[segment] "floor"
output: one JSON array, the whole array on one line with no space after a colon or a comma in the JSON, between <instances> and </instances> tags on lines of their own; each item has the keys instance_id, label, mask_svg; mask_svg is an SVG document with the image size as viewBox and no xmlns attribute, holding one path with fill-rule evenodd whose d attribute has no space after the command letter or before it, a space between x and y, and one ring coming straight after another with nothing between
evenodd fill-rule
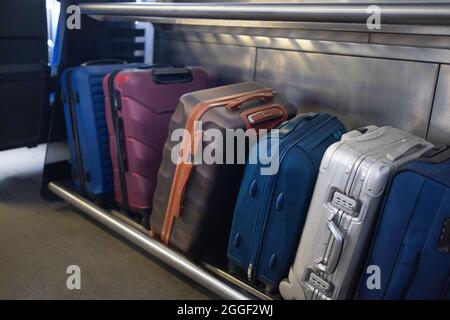
<instances>
[{"instance_id":1,"label":"floor","mask_svg":"<svg viewBox=\"0 0 450 320\"><path fill-rule=\"evenodd\" d=\"M167 266L161 264L92 221L72 207L61 201L47 202L39 197L40 177L45 151L45 145L30 149L18 149L10 151L0 152L0 299L207 299L209 294L180 275L168 270ZM66 273L68 267L74 265L79 266L81 275L80 279L81 289L68 290L67 282L72 283L73 277Z\"/></svg>"}]
</instances>

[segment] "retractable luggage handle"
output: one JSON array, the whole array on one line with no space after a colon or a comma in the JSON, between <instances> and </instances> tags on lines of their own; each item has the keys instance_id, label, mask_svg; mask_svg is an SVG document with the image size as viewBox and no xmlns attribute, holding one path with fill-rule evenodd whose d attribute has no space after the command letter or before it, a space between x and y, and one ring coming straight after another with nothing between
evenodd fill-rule
<instances>
[{"instance_id":1,"label":"retractable luggage handle","mask_svg":"<svg viewBox=\"0 0 450 320\"><path fill-rule=\"evenodd\" d=\"M81 148L78 130L77 119L75 108L75 102L73 93L72 88L72 74L73 70L72 68L69 72L68 70L66 87L67 93L67 102L69 107L70 113L70 118L72 130L72 134L73 142L75 150L75 156L77 169L76 170L77 176L80 183L80 189L82 194L87 193L86 178L86 174L81 154Z\"/></svg>"},{"instance_id":2,"label":"retractable luggage handle","mask_svg":"<svg viewBox=\"0 0 450 320\"><path fill-rule=\"evenodd\" d=\"M364 127L363 127L350 131L343 135L342 139L345 140L360 141L364 141L368 139L375 139L385 134L387 130L386 131L386 127L379 127L372 125Z\"/></svg>"},{"instance_id":3,"label":"retractable luggage handle","mask_svg":"<svg viewBox=\"0 0 450 320\"><path fill-rule=\"evenodd\" d=\"M330 252L327 263L324 263L324 258L320 258L316 259L315 263L317 268L322 271L326 273L330 274L334 272L338 264L341 255L343 250L344 240L344 236L334 222L335 215L331 215L327 220L326 224L334 239L334 242L332 252Z\"/></svg>"},{"instance_id":4,"label":"retractable luggage handle","mask_svg":"<svg viewBox=\"0 0 450 320\"><path fill-rule=\"evenodd\" d=\"M186 163L185 159L191 155L195 155L198 144L201 143L201 135L195 133L195 122L199 120L203 115L207 111L211 108L218 107L226 107L231 111L235 111L239 110L240 106L246 102L254 100L260 100L273 99L275 92L270 88L265 88L248 93L224 97L201 102L194 107L189 116L185 127L187 132L189 132L191 141L188 137L183 137L183 141L180 148L179 160L181 160L176 166L166 210L165 217L160 236L162 243L169 244L174 219L181 217L181 204L185 189L194 165L190 162Z\"/></svg>"},{"instance_id":5,"label":"retractable luggage handle","mask_svg":"<svg viewBox=\"0 0 450 320\"><path fill-rule=\"evenodd\" d=\"M183 66L165 66L171 69L161 69L156 68L152 71L152 75L154 82L158 84L165 85L184 83L193 82L193 75L190 69Z\"/></svg>"},{"instance_id":6,"label":"retractable luggage handle","mask_svg":"<svg viewBox=\"0 0 450 320\"><path fill-rule=\"evenodd\" d=\"M422 154L421 157L416 160L417 161L432 163L436 164L441 163L450 159L450 145L438 145L436 146Z\"/></svg>"},{"instance_id":7,"label":"retractable luggage handle","mask_svg":"<svg viewBox=\"0 0 450 320\"><path fill-rule=\"evenodd\" d=\"M144 65L140 65L136 68L142 70L149 70L155 68L171 67L169 65L161 64L142 64Z\"/></svg>"},{"instance_id":8,"label":"retractable luggage handle","mask_svg":"<svg viewBox=\"0 0 450 320\"><path fill-rule=\"evenodd\" d=\"M309 121L313 119L319 115L319 113L311 112L308 113L300 114L296 116L296 117L285 123L280 129L280 134L282 130L285 135L289 133L295 129L301 122L305 121Z\"/></svg>"},{"instance_id":9,"label":"retractable luggage handle","mask_svg":"<svg viewBox=\"0 0 450 320\"><path fill-rule=\"evenodd\" d=\"M391 161L395 161L401 158L407 154L409 152L416 148L418 149L423 148L425 148L427 144L426 143L423 139L419 138L414 138L412 139L406 140L405 143L400 146L397 147L397 148L386 155L386 158Z\"/></svg>"},{"instance_id":10,"label":"retractable luggage handle","mask_svg":"<svg viewBox=\"0 0 450 320\"><path fill-rule=\"evenodd\" d=\"M114 87L114 79L121 70L116 70L109 74L108 83L109 92L111 117L112 117L113 130L115 134L115 139L117 155L117 161L118 165L120 190L122 198L123 207L127 209L129 208L128 196L128 192L126 184L125 172L128 171L127 153L126 149L123 122L118 115L118 111L121 107L121 101L119 96L118 98L116 91Z\"/></svg>"},{"instance_id":11,"label":"retractable luggage handle","mask_svg":"<svg viewBox=\"0 0 450 320\"><path fill-rule=\"evenodd\" d=\"M118 59L98 59L100 60L95 60L87 61L81 64L81 66L85 66L100 65L120 64L127 64L128 62L124 60Z\"/></svg>"}]
</instances>

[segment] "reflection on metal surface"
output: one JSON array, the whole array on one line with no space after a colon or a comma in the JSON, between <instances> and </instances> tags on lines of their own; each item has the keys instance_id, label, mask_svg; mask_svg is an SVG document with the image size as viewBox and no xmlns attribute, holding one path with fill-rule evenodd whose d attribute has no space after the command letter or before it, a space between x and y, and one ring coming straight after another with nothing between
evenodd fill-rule
<instances>
[{"instance_id":1,"label":"reflection on metal surface","mask_svg":"<svg viewBox=\"0 0 450 320\"><path fill-rule=\"evenodd\" d=\"M438 65L434 64L342 56L283 51L264 49L258 49L258 59L256 67L256 80L279 91L282 96L292 103L299 106L302 111L325 111L340 117L349 129L353 129L370 124L381 125L391 125L425 137L437 73Z\"/></svg>"},{"instance_id":2,"label":"reflection on metal surface","mask_svg":"<svg viewBox=\"0 0 450 320\"><path fill-rule=\"evenodd\" d=\"M212 78L212 85L226 84L252 80L256 54L255 48L209 44L205 44L194 42L186 42L159 40L156 47L158 48L156 55L160 63L195 65L204 66Z\"/></svg>"},{"instance_id":3,"label":"reflection on metal surface","mask_svg":"<svg viewBox=\"0 0 450 320\"><path fill-rule=\"evenodd\" d=\"M249 296L227 284L219 280L190 261L181 255L171 250L157 241L134 229L127 224L114 217L99 207L57 183L50 183L49 186L50 191L115 232L119 234L136 245L181 273L208 289L212 292L226 299L247 300Z\"/></svg>"},{"instance_id":4,"label":"reflection on metal surface","mask_svg":"<svg viewBox=\"0 0 450 320\"><path fill-rule=\"evenodd\" d=\"M196 26L229 27L252 28L258 28L283 29L287 30L292 29L315 30L343 31L352 32L368 32L366 25L350 23L328 23L306 22L260 21L231 20L211 19L172 18L133 16L111 16L89 15L93 18L98 20L119 21L144 21L151 22L155 24L162 24ZM380 32L385 33L408 34L439 35L450 35L450 27L446 26L437 26L399 25L383 24L381 30L370 30L371 34Z\"/></svg>"},{"instance_id":5,"label":"reflection on metal surface","mask_svg":"<svg viewBox=\"0 0 450 320\"><path fill-rule=\"evenodd\" d=\"M446 49L450 49L450 36L439 36L435 35L431 36L420 35L390 34L372 34L370 37L370 42L373 43L384 44L397 45L417 47L440 48Z\"/></svg>"},{"instance_id":6,"label":"reflection on metal surface","mask_svg":"<svg viewBox=\"0 0 450 320\"><path fill-rule=\"evenodd\" d=\"M82 14L95 15L112 15L162 17L179 18L220 19L275 21L289 21L355 23L365 24L370 14L367 13L367 3L332 2L328 3L217 3L178 3L174 4L154 3L116 3L80 4ZM450 25L450 3L380 3L374 2L381 8L383 23L390 24L444 25Z\"/></svg>"},{"instance_id":7,"label":"reflection on metal surface","mask_svg":"<svg viewBox=\"0 0 450 320\"><path fill-rule=\"evenodd\" d=\"M439 75L431 117L428 134L428 138L432 143L439 144L445 144L450 145L450 65L442 65L440 68Z\"/></svg>"},{"instance_id":8,"label":"reflection on metal surface","mask_svg":"<svg viewBox=\"0 0 450 320\"><path fill-rule=\"evenodd\" d=\"M205 43L202 47L207 47L206 43L217 44L224 44L234 46L240 46L300 51L353 56L380 58L440 63L450 63L450 50L445 49L423 48L389 45L348 42L329 41L278 37L256 36L251 36L243 34L229 34L161 31L159 33L160 38L169 40L182 41L187 42L186 46L190 46L194 43L200 42Z\"/></svg>"},{"instance_id":9,"label":"reflection on metal surface","mask_svg":"<svg viewBox=\"0 0 450 320\"><path fill-rule=\"evenodd\" d=\"M122 221L141 232L149 236L150 237L152 237L152 235L151 231L145 228L138 223L129 218L123 214L117 211L113 210L108 210L108 213L112 215L114 217Z\"/></svg>"},{"instance_id":10,"label":"reflection on metal surface","mask_svg":"<svg viewBox=\"0 0 450 320\"><path fill-rule=\"evenodd\" d=\"M172 34L175 36L184 34L188 35L193 33L200 34L204 33L235 35L239 35L280 38L301 39L330 40L335 41L352 42L369 43L369 33L365 32L336 31L332 30L321 30L299 29L279 29L269 28L262 26L258 28L230 27L220 26L213 27L209 26L199 26L179 25L167 26L160 26L160 34L164 37L168 37Z\"/></svg>"}]
</instances>

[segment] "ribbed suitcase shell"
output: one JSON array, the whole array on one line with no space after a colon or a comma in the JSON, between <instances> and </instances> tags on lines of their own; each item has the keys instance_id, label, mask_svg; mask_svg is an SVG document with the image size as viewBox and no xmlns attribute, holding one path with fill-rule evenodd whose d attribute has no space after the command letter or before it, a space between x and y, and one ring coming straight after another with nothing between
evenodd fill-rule
<instances>
[{"instance_id":1,"label":"ribbed suitcase shell","mask_svg":"<svg viewBox=\"0 0 450 320\"><path fill-rule=\"evenodd\" d=\"M123 70L116 74L112 73L104 78L103 85L105 91L106 113L109 135L110 147L114 173L115 199L125 210L143 214L143 219L148 220L148 215L151 211L153 194L156 186L156 179L161 160L164 143L167 138L170 119L177 106L180 97L186 93L208 88L208 76L202 68L196 67L142 67L142 68L128 69ZM117 128L114 127L110 101L111 94L109 81L112 75L115 94L120 105L117 114L123 136L119 138L122 144L120 152L117 148ZM154 72L163 73L167 77L174 76L178 72L190 71L190 78L171 78L160 82ZM126 162L126 167L123 173L121 174L118 157L122 157ZM124 177L125 186L123 191L121 184L121 175ZM147 224L147 220L142 223Z\"/></svg>"},{"instance_id":2,"label":"ribbed suitcase shell","mask_svg":"<svg viewBox=\"0 0 450 320\"><path fill-rule=\"evenodd\" d=\"M327 150L322 161L319 175L294 263L289 273L289 279L280 282L280 292L285 299L346 299L352 297L353 289L363 262L383 196L389 179L398 167L418 157L433 146L424 140L398 129L387 127L371 126L346 133L340 142L334 144Z\"/></svg>"},{"instance_id":3,"label":"ribbed suitcase shell","mask_svg":"<svg viewBox=\"0 0 450 320\"><path fill-rule=\"evenodd\" d=\"M61 87L64 103L64 112L67 131L68 143L71 157L72 171L74 185L78 190L94 199L103 200L111 195L113 191L113 182L112 167L109 152L109 141L105 116L104 95L102 84L103 77L110 72L124 68L127 65L117 64L110 65L99 65L75 67L65 70L61 76ZM79 172L80 160L83 172Z\"/></svg>"},{"instance_id":4,"label":"ribbed suitcase shell","mask_svg":"<svg viewBox=\"0 0 450 320\"><path fill-rule=\"evenodd\" d=\"M322 156L328 147L339 140L346 130L337 118L324 113L318 114L311 113L299 115L280 127L279 136L279 169L275 175L261 175L262 163L247 164L234 213L232 228L228 248L228 256L230 267L234 273L238 269L245 271L249 280L257 279L266 285L267 292L278 288L279 282L285 277L293 260L314 187ZM250 154L258 154L258 145L251 149ZM271 133L264 140L271 141Z\"/></svg>"},{"instance_id":5,"label":"ribbed suitcase shell","mask_svg":"<svg viewBox=\"0 0 450 320\"><path fill-rule=\"evenodd\" d=\"M211 254L225 258L233 211L245 165L235 165L217 164L211 165L201 164L195 166L184 194L182 206L182 216L174 221L169 243L173 247L192 258ZM150 220L152 230L157 236L161 233L176 166L171 159L172 149L179 143L169 139L164 146L163 159L158 175L158 181L153 201L154 205ZM185 95L180 99L180 103L171 120L170 127L170 132L180 128L185 128L186 121L192 109L200 102L211 99L248 92L264 88L265 87L255 82L246 82L200 91ZM203 130L213 128L224 132L226 128L233 129L241 128L245 129L246 125L240 114L246 110L258 106L260 102L251 102L244 105L239 112L230 112L223 108L215 108L208 111L202 116ZM295 116L297 109L275 97L275 103L281 103L287 110L290 117Z\"/></svg>"},{"instance_id":6,"label":"ribbed suitcase shell","mask_svg":"<svg viewBox=\"0 0 450 320\"><path fill-rule=\"evenodd\" d=\"M450 148L431 156L424 157L409 164L402 168L394 178L388 195L385 201L376 233L359 291L359 299L387 299L391 300L408 299L450 299ZM374 283L370 276L374 275L373 271L366 272L368 266L377 266L379 270L380 287L373 287ZM370 289L366 284L369 280Z\"/></svg>"}]
</instances>

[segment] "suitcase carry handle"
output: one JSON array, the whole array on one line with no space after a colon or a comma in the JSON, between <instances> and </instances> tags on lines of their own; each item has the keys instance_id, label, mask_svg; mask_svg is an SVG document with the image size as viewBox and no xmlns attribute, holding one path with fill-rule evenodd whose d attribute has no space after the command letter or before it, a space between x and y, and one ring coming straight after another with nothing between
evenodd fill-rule
<instances>
[{"instance_id":1,"label":"suitcase carry handle","mask_svg":"<svg viewBox=\"0 0 450 320\"><path fill-rule=\"evenodd\" d=\"M124 60L118 59L100 59L98 60L93 60L82 63L81 66L85 66L100 65L120 64L127 64L128 62Z\"/></svg>"},{"instance_id":2,"label":"suitcase carry handle","mask_svg":"<svg viewBox=\"0 0 450 320\"><path fill-rule=\"evenodd\" d=\"M369 125L369 126L359 128L351 131L343 135L343 140L345 140L350 139L354 141L370 139L374 139L385 134L386 130L386 127L378 127L373 125ZM375 136L373 133L376 132Z\"/></svg>"},{"instance_id":3,"label":"suitcase carry handle","mask_svg":"<svg viewBox=\"0 0 450 320\"><path fill-rule=\"evenodd\" d=\"M270 129L278 127L281 123L285 122L288 118L288 113L284 106L280 104L272 103L274 104L265 104L258 107L248 109L241 112L240 116L244 120L247 129L259 129L263 128Z\"/></svg>"},{"instance_id":4,"label":"suitcase carry handle","mask_svg":"<svg viewBox=\"0 0 450 320\"><path fill-rule=\"evenodd\" d=\"M334 272L338 264L340 257L342 253L344 241L344 236L336 225L333 220L334 216L333 214L327 221L327 226L332 235L334 239L333 249L330 253L326 263L327 264L323 263L324 259L320 258L315 261L316 265L318 269L329 274Z\"/></svg>"},{"instance_id":5,"label":"suitcase carry handle","mask_svg":"<svg viewBox=\"0 0 450 320\"><path fill-rule=\"evenodd\" d=\"M140 65L136 68L138 69L145 70L147 70L155 68L161 68L166 67L166 68L170 67L169 65L159 64L142 64L144 65Z\"/></svg>"},{"instance_id":6,"label":"suitcase carry handle","mask_svg":"<svg viewBox=\"0 0 450 320\"><path fill-rule=\"evenodd\" d=\"M230 101L226 104L226 106L229 110L234 111L239 110L241 106L245 103L252 101L259 100L269 101L273 99L276 93L273 91L266 91L268 92L264 92L246 95L235 99Z\"/></svg>"},{"instance_id":7,"label":"suitcase carry handle","mask_svg":"<svg viewBox=\"0 0 450 320\"><path fill-rule=\"evenodd\" d=\"M248 121L251 126L254 126L260 123L276 119L283 117L283 110L277 106L264 110L255 112L248 115L247 116Z\"/></svg>"},{"instance_id":8,"label":"suitcase carry handle","mask_svg":"<svg viewBox=\"0 0 450 320\"><path fill-rule=\"evenodd\" d=\"M450 146L444 145L438 145L427 151L419 158L418 157L417 161L432 163L436 163L435 164L441 163L450 159Z\"/></svg>"},{"instance_id":9,"label":"suitcase carry handle","mask_svg":"<svg viewBox=\"0 0 450 320\"><path fill-rule=\"evenodd\" d=\"M413 139L411 139L400 146L399 146L394 150L387 154L386 157L389 160L393 162L401 158L407 154L407 153L412 151L415 149L417 151L426 147L427 146L426 142L423 139L417 138Z\"/></svg>"},{"instance_id":10,"label":"suitcase carry handle","mask_svg":"<svg viewBox=\"0 0 450 320\"><path fill-rule=\"evenodd\" d=\"M175 84L192 82L193 76L191 70L184 68L169 68L167 69L162 69L158 70L158 69L153 70L152 75L154 82L158 84Z\"/></svg>"},{"instance_id":11,"label":"suitcase carry handle","mask_svg":"<svg viewBox=\"0 0 450 320\"><path fill-rule=\"evenodd\" d=\"M308 113L300 114L295 117L286 123L286 124L279 129L284 131L282 132L285 134L289 133L295 129L301 122L306 121L304 120L309 121L319 115L319 113L311 112Z\"/></svg>"}]
</instances>

